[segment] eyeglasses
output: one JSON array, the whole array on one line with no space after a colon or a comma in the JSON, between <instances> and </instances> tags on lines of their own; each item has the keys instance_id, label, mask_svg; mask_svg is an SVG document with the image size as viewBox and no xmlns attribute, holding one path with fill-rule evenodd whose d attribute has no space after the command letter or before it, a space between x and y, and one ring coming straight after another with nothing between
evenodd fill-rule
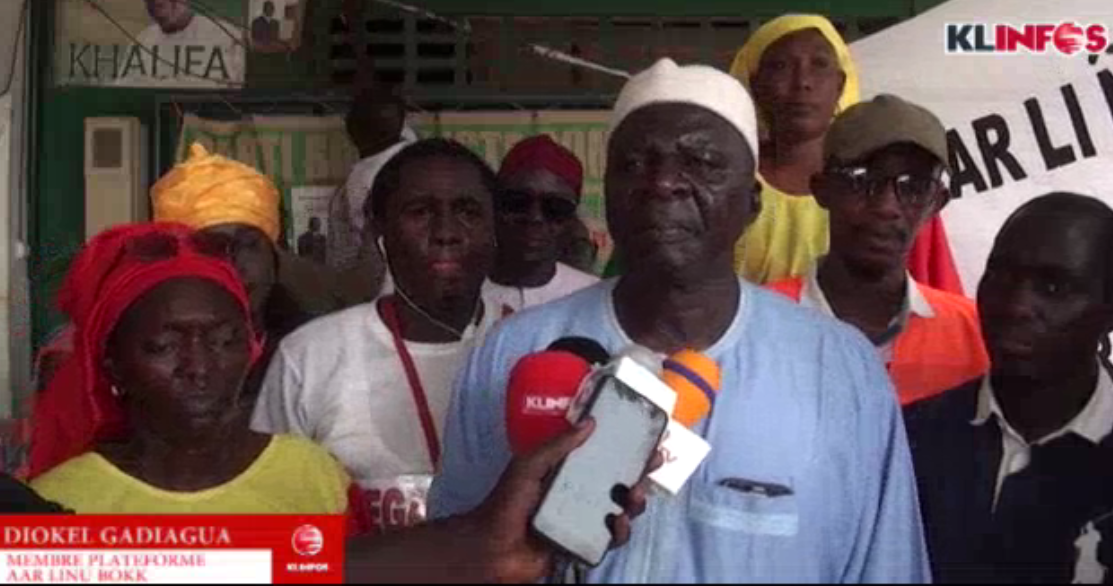
<instances>
[{"instance_id":1,"label":"eyeglasses","mask_svg":"<svg viewBox=\"0 0 1113 586\"><path fill-rule=\"evenodd\" d=\"M144 262L156 262L173 258L188 251L225 261L230 261L233 249L222 245L222 241L197 233L184 234L168 232L153 232L132 237L125 243L122 257L117 260L117 265L125 256Z\"/></svg>"},{"instance_id":2,"label":"eyeglasses","mask_svg":"<svg viewBox=\"0 0 1113 586\"><path fill-rule=\"evenodd\" d=\"M186 251L191 251L225 261L229 261L229 257L221 254L216 250L205 251L197 242L195 233L178 230L174 228L169 228L161 231L155 231L129 236L117 250L114 257L104 271L100 272L101 276L110 274L128 259L135 260L144 263L153 263L172 259L182 254Z\"/></svg>"},{"instance_id":3,"label":"eyeglasses","mask_svg":"<svg viewBox=\"0 0 1113 586\"><path fill-rule=\"evenodd\" d=\"M942 170L933 175L904 173L891 176L880 177L865 167L836 167L825 170L824 175L831 183L833 188L842 194L853 195L872 201L876 200L885 187L891 187L901 205L919 208L926 207L945 187L946 175Z\"/></svg>"},{"instance_id":4,"label":"eyeglasses","mask_svg":"<svg viewBox=\"0 0 1113 586\"><path fill-rule=\"evenodd\" d=\"M503 192L498 205L499 210L505 214L519 220L527 218L533 210L535 200L539 200L542 214L547 221L555 223L567 221L576 215L577 207L576 203L564 197L550 194L543 194L536 198L528 192L516 190L508 190Z\"/></svg>"}]
</instances>

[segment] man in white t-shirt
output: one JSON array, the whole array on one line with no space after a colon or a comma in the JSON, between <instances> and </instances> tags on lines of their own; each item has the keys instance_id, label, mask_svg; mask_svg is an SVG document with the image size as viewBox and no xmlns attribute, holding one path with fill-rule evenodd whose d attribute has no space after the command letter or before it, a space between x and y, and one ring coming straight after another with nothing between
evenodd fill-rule
<instances>
[{"instance_id":1,"label":"man in white t-shirt","mask_svg":"<svg viewBox=\"0 0 1113 586\"><path fill-rule=\"evenodd\" d=\"M405 125L405 107L403 101L387 89L375 86L360 91L354 98L345 120L348 136L362 157L353 166L342 189L336 191L329 203L328 265L338 269L347 269L357 265L372 263L377 267L382 264L374 244L377 237L372 225L365 219L364 206L377 175L385 164L403 148L417 140L416 134ZM377 290L368 295L378 295Z\"/></svg>"},{"instance_id":2,"label":"man in white t-shirt","mask_svg":"<svg viewBox=\"0 0 1113 586\"><path fill-rule=\"evenodd\" d=\"M154 23L138 34L136 39L142 47L136 51L132 47L120 60L116 85L132 87L227 88L244 84L245 68L245 50L240 27L212 15L195 13L187 0L144 0L149 15Z\"/></svg>"},{"instance_id":3,"label":"man in white t-shirt","mask_svg":"<svg viewBox=\"0 0 1113 586\"><path fill-rule=\"evenodd\" d=\"M363 529L377 531L413 524L424 520L425 496L438 462L454 377L472 349L501 314L500 309L482 300L480 291L493 257L493 195L496 183L494 172L477 156L461 144L435 138L410 145L384 166L371 195L372 213L393 272L395 292L315 321L285 338L271 363L253 420L253 429L301 434L327 447L348 469L366 496L354 509L363 513Z\"/></svg>"},{"instance_id":4,"label":"man in white t-shirt","mask_svg":"<svg viewBox=\"0 0 1113 586\"><path fill-rule=\"evenodd\" d=\"M574 227L583 184L583 167L575 154L557 143L547 135L538 135L519 142L504 158L499 173L499 191L496 198L496 227L498 246L495 268L484 289L486 295L514 311L555 300L596 283L598 278L560 262L561 245Z\"/></svg>"}]
</instances>

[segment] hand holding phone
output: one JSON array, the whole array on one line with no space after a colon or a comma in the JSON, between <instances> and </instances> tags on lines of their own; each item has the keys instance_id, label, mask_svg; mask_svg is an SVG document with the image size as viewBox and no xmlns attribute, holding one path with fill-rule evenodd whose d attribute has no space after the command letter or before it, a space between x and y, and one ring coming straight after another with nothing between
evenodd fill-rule
<instances>
[{"instance_id":1,"label":"hand holding phone","mask_svg":"<svg viewBox=\"0 0 1113 586\"><path fill-rule=\"evenodd\" d=\"M537 533L567 553L592 566L598 565L617 537L625 541L629 534L629 520L624 521L625 508L615 503L642 480L668 422L668 411L649 397L662 388L671 396L672 392L651 373L648 378L626 377L621 375L641 366L621 362L614 375L597 376L581 417L594 419L596 430L587 442L568 456L560 466L552 479L532 524ZM636 390L628 383L654 386L650 379L662 387ZM644 506L643 500L635 505Z\"/></svg>"}]
</instances>

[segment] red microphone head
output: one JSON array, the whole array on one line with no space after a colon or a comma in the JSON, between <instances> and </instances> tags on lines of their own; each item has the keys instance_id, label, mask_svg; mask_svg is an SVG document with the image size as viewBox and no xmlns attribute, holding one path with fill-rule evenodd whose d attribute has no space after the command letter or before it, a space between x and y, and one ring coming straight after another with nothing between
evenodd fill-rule
<instances>
[{"instance_id":1,"label":"red microphone head","mask_svg":"<svg viewBox=\"0 0 1113 586\"><path fill-rule=\"evenodd\" d=\"M572 427L566 420L566 413L578 391L581 381L591 372L591 366L586 360L570 352L558 351L546 351L527 355L520 359L510 372L506 398L506 430L512 453L518 455L529 453Z\"/></svg>"}]
</instances>

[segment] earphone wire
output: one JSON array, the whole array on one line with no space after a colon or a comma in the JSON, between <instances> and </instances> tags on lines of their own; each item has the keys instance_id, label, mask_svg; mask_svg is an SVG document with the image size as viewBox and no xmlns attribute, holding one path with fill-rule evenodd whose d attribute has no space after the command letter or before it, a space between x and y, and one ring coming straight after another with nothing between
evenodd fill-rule
<instances>
[{"instance_id":1,"label":"earphone wire","mask_svg":"<svg viewBox=\"0 0 1113 586\"><path fill-rule=\"evenodd\" d=\"M439 320L426 311L411 299L399 285L395 279L395 290L399 297L408 305L431 323L439 328L460 338L463 339L465 332L457 329Z\"/></svg>"},{"instance_id":2,"label":"earphone wire","mask_svg":"<svg viewBox=\"0 0 1113 586\"><path fill-rule=\"evenodd\" d=\"M465 336L466 330L461 331L447 324L436 318L413 301L401 286L393 270L381 238L378 238L375 243L381 257L386 265L387 271L391 276L394 282L394 288L396 293L405 303L431 323L442 330L452 334L462 340ZM482 305L482 295L473 311L474 323L478 324L478 320L479 309Z\"/></svg>"}]
</instances>

